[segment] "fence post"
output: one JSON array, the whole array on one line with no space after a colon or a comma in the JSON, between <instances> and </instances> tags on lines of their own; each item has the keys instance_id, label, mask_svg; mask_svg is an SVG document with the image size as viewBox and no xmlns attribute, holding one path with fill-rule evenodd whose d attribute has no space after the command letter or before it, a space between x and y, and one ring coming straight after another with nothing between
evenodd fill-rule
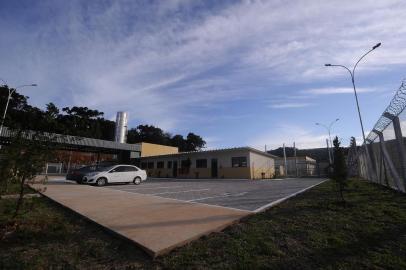
<instances>
[{"instance_id":1,"label":"fence post","mask_svg":"<svg viewBox=\"0 0 406 270\"><path fill-rule=\"evenodd\" d=\"M396 140L397 146L397 150L399 154L400 159L401 171L401 175L403 180L402 182L404 190L406 187L406 152L405 147L403 142L403 138L400 124L399 117L397 116L392 115L386 112L382 115L392 120L393 122L394 129Z\"/></svg>"},{"instance_id":2,"label":"fence post","mask_svg":"<svg viewBox=\"0 0 406 270\"><path fill-rule=\"evenodd\" d=\"M380 132L374 129L373 132L375 133L379 136L380 144L382 151L381 155L382 154L389 168L390 172L393 177L395 181L395 184L398 190L400 191L404 191L401 178L397 172L395 167L386 148L383 135L382 132Z\"/></svg>"},{"instance_id":3,"label":"fence post","mask_svg":"<svg viewBox=\"0 0 406 270\"><path fill-rule=\"evenodd\" d=\"M367 167L367 171L370 179L372 182L378 182L378 177L376 167L375 157L374 155L373 146L372 148L373 141L367 139L365 144L366 156L367 164L366 162ZM369 144L367 143L368 141L369 143Z\"/></svg>"}]
</instances>

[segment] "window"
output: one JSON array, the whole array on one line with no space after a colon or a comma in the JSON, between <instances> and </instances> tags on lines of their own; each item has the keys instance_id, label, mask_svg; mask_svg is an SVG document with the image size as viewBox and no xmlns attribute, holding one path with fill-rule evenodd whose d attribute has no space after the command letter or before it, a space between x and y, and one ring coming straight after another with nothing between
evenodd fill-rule
<instances>
[{"instance_id":1,"label":"window","mask_svg":"<svg viewBox=\"0 0 406 270\"><path fill-rule=\"evenodd\" d=\"M197 159L196 162L196 168L207 168L207 159Z\"/></svg>"},{"instance_id":2,"label":"window","mask_svg":"<svg viewBox=\"0 0 406 270\"><path fill-rule=\"evenodd\" d=\"M172 161L168 161L167 163L167 167L168 169L172 168Z\"/></svg>"},{"instance_id":3,"label":"window","mask_svg":"<svg viewBox=\"0 0 406 270\"><path fill-rule=\"evenodd\" d=\"M142 162L141 165L141 169L146 169L147 167L147 162Z\"/></svg>"},{"instance_id":4,"label":"window","mask_svg":"<svg viewBox=\"0 0 406 270\"><path fill-rule=\"evenodd\" d=\"M126 166L126 170L127 172L138 171L136 167L130 166Z\"/></svg>"},{"instance_id":5,"label":"window","mask_svg":"<svg viewBox=\"0 0 406 270\"><path fill-rule=\"evenodd\" d=\"M191 164L191 160L189 159L185 159L187 160L182 160L181 163L181 168L190 168Z\"/></svg>"},{"instance_id":6,"label":"window","mask_svg":"<svg viewBox=\"0 0 406 270\"><path fill-rule=\"evenodd\" d=\"M153 169L154 167L154 162L148 162L148 169Z\"/></svg>"},{"instance_id":7,"label":"window","mask_svg":"<svg viewBox=\"0 0 406 270\"><path fill-rule=\"evenodd\" d=\"M121 172L126 172L126 166L119 166L115 168L110 172L118 172L116 173Z\"/></svg>"},{"instance_id":8,"label":"window","mask_svg":"<svg viewBox=\"0 0 406 270\"><path fill-rule=\"evenodd\" d=\"M164 162L163 161L159 161L158 163L157 161L157 168L164 168Z\"/></svg>"},{"instance_id":9,"label":"window","mask_svg":"<svg viewBox=\"0 0 406 270\"><path fill-rule=\"evenodd\" d=\"M232 157L232 167L247 167L247 158L245 157Z\"/></svg>"}]
</instances>

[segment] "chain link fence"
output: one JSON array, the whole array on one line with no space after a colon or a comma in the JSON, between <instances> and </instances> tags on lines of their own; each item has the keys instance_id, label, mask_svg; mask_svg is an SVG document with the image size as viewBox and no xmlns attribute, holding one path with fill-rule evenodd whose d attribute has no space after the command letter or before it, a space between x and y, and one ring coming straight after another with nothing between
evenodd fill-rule
<instances>
[{"instance_id":1,"label":"chain link fence","mask_svg":"<svg viewBox=\"0 0 406 270\"><path fill-rule=\"evenodd\" d=\"M349 164L349 171L356 165L360 176L373 182L404 192L406 187L406 109L406 81L404 79L392 100L367 137L366 141L358 151L349 151L348 161L353 160L356 155L358 163Z\"/></svg>"}]
</instances>

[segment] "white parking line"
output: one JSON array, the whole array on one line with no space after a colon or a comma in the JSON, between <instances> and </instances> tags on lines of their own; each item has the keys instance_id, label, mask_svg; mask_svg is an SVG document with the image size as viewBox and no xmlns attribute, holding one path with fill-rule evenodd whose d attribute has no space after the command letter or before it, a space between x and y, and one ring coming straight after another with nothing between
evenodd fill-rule
<instances>
[{"instance_id":1,"label":"white parking line","mask_svg":"<svg viewBox=\"0 0 406 270\"><path fill-rule=\"evenodd\" d=\"M188 202L200 201L203 200L215 198L230 197L242 196L246 194L247 193L249 192L243 192L241 193L236 194L224 193L223 194L216 196L200 198L191 200L188 200Z\"/></svg>"},{"instance_id":2,"label":"white parking line","mask_svg":"<svg viewBox=\"0 0 406 270\"><path fill-rule=\"evenodd\" d=\"M230 207L212 204L201 203L197 202L190 202L183 200L172 198L163 197L159 196L156 196L152 194L148 194L133 192L121 190L115 190L118 192L122 192L139 195L144 196L151 196L159 198L163 198L179 202L188 203L192 204L205 205L210 207L223 208L239 211L250 213L254 213L253 211ZM104 187L102 188L106 188L108 187Z\"/></svg>"},{"instance_id":3,"label":"white parking line","mask_svg":"<svg viewBox=\"0 0 406 270\"><path fill-rule=\"evenodd\" d=\"M183 193L189 192L200 191L206 191L211 189L195 189L193 190L180 191L170 192L157 193L151 194L145 194L148 195L157 195L168 194Z\"/></svg>"},{"instance_id":4,"label":"white parking line","mask_svg":"<svg viewBox=\"0 0 406 270\"><path fill-rule=\"evenodd\" d=\"M126 189L138 189L136 190L143 189L170 189L177 188L181 188L184 186L178 186L162 187L138 187L134 186L132 187L126 187Z\"/></svg>"},{"instance_id":5,"label":"white parking line","mask_svg":"<svg viewBox=\"0 0 406 270\"><path fill-rule=\"evenodd\" d=\"M328 179L325 179L320 182L305 188L289 195L285 197L274 201L256 209L252 212L259 213L257 212L262 212L270 208L271 207L276 205L284 201L308 190L325 182L326 181L328 181Z\"/></svg>"}]
</instances>

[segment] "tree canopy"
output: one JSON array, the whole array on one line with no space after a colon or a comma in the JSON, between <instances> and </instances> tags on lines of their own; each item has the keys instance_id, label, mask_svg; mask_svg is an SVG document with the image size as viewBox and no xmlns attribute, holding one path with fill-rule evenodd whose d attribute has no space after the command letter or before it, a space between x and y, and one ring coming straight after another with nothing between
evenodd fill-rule
<instances>
[{"instance_id":1,"label":"tree canopy","mask_svg":"<svg viewBox=\"0 0 406 270\"><path fill-rule=\"evenodd\" d=\"M165 145L178 147L180 151L196 151L200 150L204 147L206 143L201 136L197 135L193 133L189 133L185 139L182 135L177 134L173 136L169 133L165 132L161 129L157 127L150 125L140 125L136 128L131 129L128 131L127 142L130 143L135 143L144 142L160 144Z\"/></svg>"},{"instance_id":2,"label":"tree canopy","mask_svg":"<svg viewBox=\"0 0 406 270\"><path fill-rule=\"evenodd\" d=\"M72 106L60 109L53 103L46 104L46 109L44 110L28 104L29 97L14 92L11 97L5 122L5 126L30 130L40 131L86 137L107 140L114 140L115 122L105 119L103 112L85 107ZM173 136L159 128L152 125L140 125L135 128L129 129L127 139L128 143L146 142L179 147L179 151L194 151L201 150L206 144L202 137L193 133L189 133L185 139L182 135L177 134ZM7 86L0 86L0 113L4 112L9 90Z\"/></svg>"}]
</instances>

